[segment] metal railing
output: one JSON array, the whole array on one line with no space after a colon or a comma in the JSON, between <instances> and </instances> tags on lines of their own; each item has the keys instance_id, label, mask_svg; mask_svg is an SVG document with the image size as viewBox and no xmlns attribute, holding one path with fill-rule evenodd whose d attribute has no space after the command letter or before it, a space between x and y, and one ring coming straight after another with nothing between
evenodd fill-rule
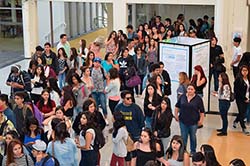
<instances>
[{"instance_id":1,"label":"metal railing","mask_svg":"<svg viewBox=\"0 0 250 166\"><path fill-rule=\"evenodd\" d=\"M64 21L64 23L62 23L55 28L54 28L53 32L54 36L55 36L60 33L61 34L62 33L62 29L63 29L64 33L67 25ZM45 40L49 42L51 42L51 32L50 32L46 35L45 36Z\"/></svg>"}]
</instances>

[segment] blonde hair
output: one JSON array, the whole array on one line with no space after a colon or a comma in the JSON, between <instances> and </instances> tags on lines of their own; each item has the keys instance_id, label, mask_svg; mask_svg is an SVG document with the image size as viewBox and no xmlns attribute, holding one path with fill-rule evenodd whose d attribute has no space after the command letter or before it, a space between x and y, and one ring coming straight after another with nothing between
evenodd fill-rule
<instances>
[{"instance_id":1,"label":"blonde hair","mask_svg":"<svg viewBox=\"0 0 250 166\"><path fill-rule=\"evenodd\" d=\"M179 75L179 83L182 84L186 85L190 83L190 81L188 77L186 72L180 72Z\"/></svg>"}]
</instances>

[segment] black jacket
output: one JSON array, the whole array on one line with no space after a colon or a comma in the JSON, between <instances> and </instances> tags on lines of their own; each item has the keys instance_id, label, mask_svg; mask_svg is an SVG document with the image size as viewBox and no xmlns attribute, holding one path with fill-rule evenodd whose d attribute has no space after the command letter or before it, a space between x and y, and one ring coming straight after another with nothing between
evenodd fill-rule
<instances>
[{"instance_id":1,"label":"black jacket","mask_svg":"<svg viewBox=\"0 0 250 166\"><path fill-rule=\"evenodd\" d=\"M237 77L234 82L234 89L235 97L236 101L243 101L247 100L246 96L247 86L247 85L243 79L244 78L238 77ZM250 96L248 96L248 98L249 100ZM250 80L248 80L249 82L250 84ZM250 90L249 91L250 93Z\"/></svg>"}]
</instances>

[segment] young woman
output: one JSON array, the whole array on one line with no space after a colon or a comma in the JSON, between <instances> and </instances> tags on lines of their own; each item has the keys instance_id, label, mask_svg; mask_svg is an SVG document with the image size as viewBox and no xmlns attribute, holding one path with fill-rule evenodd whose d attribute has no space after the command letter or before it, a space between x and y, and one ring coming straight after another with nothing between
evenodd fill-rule
<instances>
[{"instance_id":1,"label":"young woman","mask_svg":"<svg viewBox=\"0 0 250 166\"><path fill-rule=\"evenodd\" d=\"M184 94L186 94L187 85L189 84L189 79L187 75L188 74L184 72L180 72L179 75L179 87L177 89L177 98L178 100L180 96Z\"/></svg>"},{"instance_id":2,"label":"young woman","mask_svg":"<svg viewBox=\"0 0 250 166\"><path fill-rule=\"evenodd\" d=\"M75 110L74 115L75 116L80 112L82 111L82 107L84 102L88 97L88 89L87 87L82 81L77 73L75 73L70 77L69 81L69 85L72 87L72 91L76 100L77 104L75 108L73 109Z\"/></svg>"},{"instance_id":3,"label":"young woman","mask_svg":"<svg viewBox=\"0 0 250 166\"><path fill-rule=\"evenodd\" d=\"M81 158L79 166L96 166L97 164L97 160L98 156L97 151L96 152L93 148L94 142L96 136L96 132L95 127L93 116L94 115L89 112L81 112L80 114L81 118L80 119L81 131L79 137L76 138L79 138L75 140L76 142L77 147L81 150Z\"/></svg>"},{"instance_id":4,"label":"young woman","mask_svg":"<svg viewBox=\"0 0 250 166\"><path fill-rule=\"evenodd\" d=\"M207 83L207 80L204 72L202 67L200 65L196 65L194 68L194 73L191 80L191 83L195 85L196 87L196 94L200 96L202 99L203 95L203 90L205 87Z\"/></svg>"},{"instance_id":5,"label":"young woman","mask_svg":"<svg viewBox=\"0 0 250 166\"><path fill-rule=\"evenodd\" d=\"M78 53L79 57L81 61L80 66L84 64L83 63L87 56L89 50L88 49L87 47L86 49L86 40L85 39L81 39L79 42L80 48L79 46Z\"/></svg>"},{"instance_id":6,"label":"young woman","mask_svg":"<svg viewBox=\"0 0 250 166\"><path fill-rule=\"evenodd\" d=\"M55 101L56 106L60 105L60 103L61 91L59 87L58 88L57 79L55 78L49 78L47 82L47 87L50 92L51 100Z\"/></svg>"},{"instance_id":7,"label":"young woman","mask_svg":"<svg viewBox=\"0 0 250 166\"><path fill-rule=\"evenodd\" d=\"M169 165L180 166L190 166L190 162L189 155L186 150L185 147L182 137L178 135L174 135L170 142L170 145L166 152L167 160L169 164Z\"/></svg>"},{"instance_id":8,"label":"young woman","mask_svg":"<svg viewBox=\"0 0 250 166\"><path fill-rule=\"evenodd\" d=\"M87 55L86 59L83 65L83 66L87 66L88 67L92 70L94 64L93 63L95 56L94 52L90 51L89 51Z\"/></svg>"},{"instance_id":9,"label":"young woman","mask_svg":"<svg viewBox=\"0 0 250 166\"><path fill-rule=\"evenodd\" d=\"M171 29L168 29L164 37L163 36L164 41L169 42L172 37L173 37L173 33Z\"/></svg>"},{"instance_id":10,"label":"young woman","mask_svg":"<svg viewBox=\"0 0 250 166\"><path fill-rule=\"evenodd\" d=\"M46 86L46 78L44 74L44 69L42 65L38 65L35 70L34 75L34 76L31 80L32 91L31 92L31 97L35 105L38 102L41 97L41 93Z\"/></svg>"},{"instance_id":11,"label":"young woman","mask_svg":"<svg viewBox=\"0 0 250 166\"><path fill-rule=\"evenodd\" d=\"M144 31L145 31L147 35L151 35L152 32L150 28L149 27L148 23L144 23Z\"/></svg>"},{"instance_id":12,"label":"young woman","mask_svg":"<svg viewBox=\"0 0 250 166\"><path fill-rule=\"evenodd\" d=\"M22 144L19 140L13 139L9 144L7 150L7 154L3 159L2 166L8 166L12 163L14 163L21 166L34 166L34 163L29 155L25 155L23 152L23 148Z\"/></svg>"},{"instance_id":13,"label":"young woman","mask_svg":"<svg viewBox=\"0 0 250 166\"><path fill-rule=\"evenodd\" d=\"M228 111L230 107L230 96L232 91L229 80L228 75L225 73L221 73L218 78L219 82L219 84L218 93L215 93L216 96L218 96L219 104L219 108L222 121L222 127L221 129L217 129L218 132L217 136L225 136L227 135L228 121L227 114L228 116Z\"/></svg>"},{"instance_id":14,"label":"young woman","mask_svg":"<svg viewBox=\"0 0 250 166\"><path fill-rule=\"evenodd\" d=\"M162 38L158 31L157 27L152 27L152 39L153 39L157 42L161 41L162 39Z\"/></svg>"},{"instance_id":15,"label":"young woman","mask_svg":"<svg viewBox=\"0 0 250 166\"><path fill-rule=\"evenodd\" d=\"M115 68L111 68L109 71L109 77L107 79L107 86L105 87L105 91L107 94L109 101L109 108L110 108L112 115L114 112L114 110L117 104L119 103L120 99L120 85L121 85L119 77L119 73L117 69Z\"/></svg>"},{"instance_id":16,"label":"young woman","mask_svg":"<svg viewBox=\"0 0 250 166\"><path fill-rule=\"evenodd\" d=\"M160 98L164 97L164 86L162 84L162 80L160 75L159 74L157 75L152 76L149 80L150 83L155 85L156 89L156 92L159 98L160 96Z\"/></svg>"},{"instance_id":17,"label":"young woman","mask_svg":"<svg viewBox=\"0 0 250 166\"><path fill-rule=\"evenodd\" d=\"M76 166L78 163L78 156L76 144L72 138L69 138L69 133L68 133L66 124L64 122L60 122L60 123L56 125L55 130L55 135L54 140L49 143L47 148L47 152L45 153L48 153L53 156L59 161L60 165L61 166Z\"/></svg>"},{"instance_id":18,"label":"young woman","mask_svg":"<svg viewBox=\"0 0 250 166\"><path fill-rule=\"evenodd\" d=\"M116 166L117 164L120 166L124 166L124 162L125 162L124 158L126 157L127 153L126 140L127 142L128 136L128 132L126 128L122 112L116 111L113 115L114 120L113 127L112 141L113 143L113 152L111 160L110 166Z\"/></svg>"},{"instance_id":19,"label":"young woman","mask_svg":"<svg viewBox=\"0 0 250 166\"><path fill-rule=\"evenodd\" d=\"M67 60L67 55L64 49L65 48L59 48L58 52L58 56L59 72L58 76L59 86L61 90L62 88L65 84L66 70L68 69Z\"/></svg>"},{"instance_id":20,"label":"young woman","mask_svg":"<svg viewBox=\"0 0 250 166\"><path fill-rule=\"evenodd\" d=\"M143 50L142 51L142 47L137 46L135 49L135 51L136 55L134 56L133 57L135 65L135 66L137 69L137 73L141 80L143 80L147 72L147 67L146 56ZM141 84L135 87L136 94L137 96L142 94L142 87L143 81L141 81Z\"/></svg>"},{"instance_id":21,"label":"young woman","mask_svg":"<svg viewBox=\"0 0 250 166\"><path fill-rule=\"evenodd\" d=\"M108 73L111 68L117 68L115 69L119 70L119 65L117 61L117 60L112 59L114 58L114 54L111 52L107 52L104 59L101 63L102 66L104 70Z\"/></svg>"},{"instance_id":22,"label":"young woman","mask_svg":"<svg viewBox=\"0 0 250 166\"><path fill-rule=\"evenodd\" d=\"M156 88L154 84L148 84L146 88L146 92L144 100L144 105L145 121L146 127L150 128L151 130L152 118L153 112L155 111L160 104L161 100L161 99L157 94Z\"/></svg>"},{"instance_id":23,"label":"young woman","mask_svg":"<svg viewBox=\"0 0 250 166\"><path fill-rule=\"evenodd\" d=\"M170 100L168 97L164 97L161 102L160 107L159 107L153 112L152 119L152 129L153 133L156 137L160 138L163 145L163 151L166 152L170 139L171 131L170 127L171 127L172 120L174 116L173 116L171 107Z\"/></svg>"},{"instance_id":24,"label":"young woman","mask_svg":"<svg viewBox=\"0 0 250 166\"><path fill-rule=\"evenodd\" d=\"M89 67L85 66L81 68L82 72L82 77L81 79L86 86L88 90L88 92L87 96L91 96L89 95L91 94L93 89L94 89L94 85L92 77L90 76L90 72L91 72Z\"/></svg>"},{"instance_id":25,"label":"young woman","mask_svg":"<svg viewBox=\"0 0 250 166\"><path fill-rule=\"evenodd\" d=\"M144 40L144 48L145 46L144 50L146 54L148 53L148 49L150 45L150 36L149 35L145 35Z\"/></svg>"},{"instance_id":26,"label":"young woman","mask_svg":"<svg viewBox=\"0 0 250 166\"><path fill-rule=\"evenodd\" d=\"M34 78L34 74L36 70L36 68L38 64L39 63L35 60L31 60L29 63L28 74L29 72L30 78Z\"/></svg>"},{"instance_id":27,"label":"young woman","mask_svg":"<svg viewBox=\"0 0 250 166\"><path fill-rule=\"evenodd\" d=\"M179 26L178 36L187 36L186 30L185 29L184 24L181 23Z\"/></svg>"},{"instance_id":28,"label":"young woman","mask_svg":"<svg viewBox=\"0 0 250 166\"><path fill-rule=\"evenodd\" d=\"M151 66L149 65L153 64L157 62L157 55L156 57L157 53L157 42L152 38L151 37L148 50L147 55L148 65Z\"/></svg>"},{"instance_id":29,"label":"young woman","mask_svg":"<svg viewBox=\"0 0 250 166\"><path fill-rule=\"evenodd\" d=\"M137 33L139 40L140 43L143 43L145 35L147 34L144 30L144 25L142 24L141 23L138 27Z\"/></svg>"},{"instance_id":30,"label":"young woman","mask_svg":"<svg viewBox=\"0 0 250 166\"><path fill-rule=\"evenodd\" d=\"M79 72L80 69L80 65L78 60L78 56L76 48L72 47L70 50L70 56L69 61L70 59L70 63L69 70L70 68L74 68L78 69Z\"/></svg>"},{"instance_id":31,"label":"young woman","mask_svg":"<svg viewBox=\"0 0 250 166\"><path fill-rule=\"evenodd\" d=\"M39 139L43 139L43 133L44 133L42 129L42 128L39 127L39 125L38 121L35 117L31 117L30 119L29 117L26 123L24 139L24 145L29 146L35 143L35 141Z\"/></svg>"},{"instance_id":32,"label":"young woman","mask_svg":"<svg viewBox=\"0 0 250 166\"><path fill-rule=\"evenodd\" d=\"M221 166L216 157L214 149L211 145L206 144L202 144L200 149L204 156L205 156L206 166Z\"/></svg>"},{"instance_id":33,"label":"young woman","mask_svg":"<svg viewBox=\"0 0 250 166\"><path fill-rule=\"evenodd\" d=\"M66 125L68 130L71 128L71 122L68 117L65 116L65 111L63 107L61 106L57 106L55 111L55 115L53 115L43 121L44 128L44 132L47 132L47 130L50 134L52 130L52 128L51 124L53 119L56 118L60 119L64 122L65 122Z\"/></svg>"},{"instance_id":34,"label":"young woman","mask_svg":"<svg viewBox=\"0 0 250 166\"><path fill-rule=\"evenodd\" d=\"M50 91L48 89L44 89L41 94L41 98L40 99L37 103L36 105L43 115L45 119L46 118L47 118L51 116L52 115L54 115L56 106L55 102L52 99L51 101L50 95Z\"/></svg>"},{"instance_id":35,"label":"young woman","mask_svg":"<svg viewBox=\"0 0 250 166\"><path fill-rule=\"evenodd\" d=\"M159 144L155 142L153 134L150 129L146 128L141 132L141 134L140 141L135 142L134 147L136 149L134 153L135 154L133 157L131 162L131 166L143 166L145 165L147 161L154 160L154 161L157 160L162 163L166 165L168 165L167 161L164 159L161 153L161 149L160 144Z\"/></svg>"},{"instance_id":36,"label":"young woman","mask_svg":"<svg viewBox=\"0 0 250 166\"><path fill-rule=\"evenodd\" d=\"M244 134L249 135L250 135L249 131L247 131L245 124L244 119L246 115L247 105L249 104L250 98L250 83L249 70L248 66L243 65L243 66L240 67L239 73L234 82L234 88L235 98L239 113L233 123L233 127L236 128L237 123L240 122L241 127Z\"/></svg>"},{"instance_id":37,"label":"young woman","mask_svg":"<svg viewBox=\"0 0 250 166\"><path fill-rule=\"evenodd\" d=\"M70 118L73 117L74 113L74 108L77 104L76 100L72 91L72 87L70 86L67 86L63 87L61 94L62 93L61 101L60 99L61 106L63 106L65 111L65 116L70 117Z\"/></svg>"},{"instance_id":38,"label":"young woman","mask_svg":"<svg viewBox=\"0 0 250 166\"><path fill-rule=\"evenodd\" d=\"M106 47L106 53L110 52L114 55L116 55L118 51L119 47L118 49L118 39L116 31L112 31L109 35L110 36L106 39L105 43Z\"/></svg>"},{"instance_id":39,"label":"young woman","mask_svg":"<svg viewBox=\"0 0 250 166\"><path fill-rule=\"evenodd\" d=\"M94 42L90 44L89 49L89 51L93 52L95 56L96 57L97 57L101 58L101 54L100 50L101 52L102 43L101 43L98 41L94 41ZM99 40L98 38L95 40ZM99 39L101 40L103 39Z\"/></svg>"},{"instance_id":40,"label":"young woman","mask_svg":"<svg viewBox=\"0 0 250 166\"><path fill-rule=\"evenodd\" d=\"M162 39L163 39L166 34L166 30L164 26L161 26L160 29L160 35Z\"/></svg>"}]
</instances>

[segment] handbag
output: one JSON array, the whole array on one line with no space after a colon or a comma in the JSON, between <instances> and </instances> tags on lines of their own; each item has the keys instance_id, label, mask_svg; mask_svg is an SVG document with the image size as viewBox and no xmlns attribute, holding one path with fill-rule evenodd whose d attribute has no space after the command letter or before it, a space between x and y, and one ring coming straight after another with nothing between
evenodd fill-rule
<instances>
[{"instance_id":1,"label":"handbag","mask_svg":"<svg viewBox=\"0 0 250 166\"><path fill-rule=\"evenodd\" d=\"M141 84L141 78L137 75L135 75L131 77L126 81L126 86L129 87L134 87L140 84Z\"/></svg>"},{"instance_id":2,"label":"handbag","mask_svg":"<svg viewBox=\"0 0 250 166\"><path fill-rule=\"evenodd\" d=\"M230 102L233 102L235 99L235 94L232 92L230 92Z\"/></svg>"}]
</instances>

